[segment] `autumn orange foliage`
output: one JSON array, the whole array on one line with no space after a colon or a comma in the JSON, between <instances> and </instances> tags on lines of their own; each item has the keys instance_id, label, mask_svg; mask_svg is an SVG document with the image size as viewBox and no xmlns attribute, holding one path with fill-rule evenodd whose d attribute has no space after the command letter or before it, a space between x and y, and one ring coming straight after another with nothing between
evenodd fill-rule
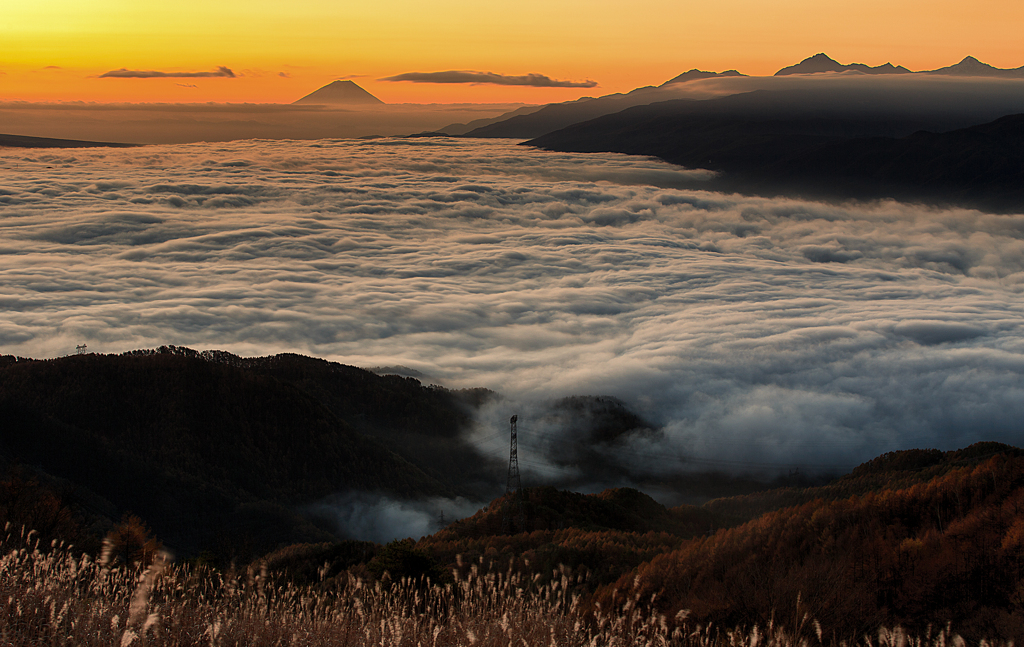
<instances>
[{"instance_id":1,"label":"autumn orange foliage","mask_svg":"<svg viewBox=\"0 0 1024 647\"><path fill-rule=\"evenodd\" d=\"M1020 578L1024 545L1024 457L999 454L982 463L949 469L944 475L901 489L885 489L838 500L817 499L766 514L743 525L688 541L676 549L656 556L598 592L594 600L607 608L631 600L654 600L653 607L670 617L686 609L691 621L750 625L774 623L796 631L813 619L829 629L835 639L853 639L886 625L899 625L920 633L949 624L965 637L1024 636L1024 581Z\"/></svg>"}]
</instances>

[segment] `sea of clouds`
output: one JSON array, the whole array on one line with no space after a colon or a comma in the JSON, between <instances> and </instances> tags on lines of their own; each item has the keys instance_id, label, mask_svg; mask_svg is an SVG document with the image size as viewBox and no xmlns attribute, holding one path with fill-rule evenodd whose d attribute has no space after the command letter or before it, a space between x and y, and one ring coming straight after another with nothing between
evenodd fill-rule
<instances>
[{"instance_id":1,"label":"sea of clouds","mask_svg":"<svg viewBox=\"0 0 1024 647\"><path fill-rule=\"evenodd\" d=\"M489 387L505 397L483 411L474 441L488 455L508 458L508 415L518 411L524 478L601 486L610 482L564 460L572 440L539 417L546 401L575 394L615 396L657 428L592 450L621 466L616 479L658 477L689 469L844 468L891 450L915 447L958 448L980 440L1024 442L1024 214L1004 215L894 203L838 204L718 194L699 189L709 174L621 154L551 154L500 140L413 139L257 141L118 149L0 150L0 353L34 357L69 355L79 343L101 353L171 344L253 355L296 352L361 366L405 366L446 387Z\"/></svg>"}]
</instances>

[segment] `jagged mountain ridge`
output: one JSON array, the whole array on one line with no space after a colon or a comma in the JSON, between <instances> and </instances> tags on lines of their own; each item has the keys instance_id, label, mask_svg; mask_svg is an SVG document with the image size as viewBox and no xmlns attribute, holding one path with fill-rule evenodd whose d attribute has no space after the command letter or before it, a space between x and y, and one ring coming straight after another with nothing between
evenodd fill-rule
<instances>
[{"instance_id":1,"label":"jagged mountain ridge","mask_svg":"<svg viewBox=\"0 0 1024 647\"><path fill-rule=\"evenodd\" d=\"M854 72L865 74L919 74L1012 78L1024 78L1024 66L1016 68L998 68L981 62L973 56L967 56L956 64L932 70L914 72L902 66L895 66L890 63L872 67L861 63L841 64L822 52L793 65L785 67L776 72L775 76L806 74Z\"/></svg>"},{"instance_id":2,"label":"jagged mountain ridge","mask_svg":"<svg viewBox=\"0 0 1024 647\"><path fill-rule=\"evenodd\" d=\"M856 63L844 65L839 63L823 53L819 53L794 65L785 67L776 72L774 76L783 76L795 74L809 74L829 72L842 72L853 71L868 74L903 74L912 72L903 66L894 66L890 63L872 67L864 64Z\"/></svg>"},{"instance_id":3,"label":"jagged mountain ridge","mask_svg":"<svg viewBox=\"0 0 1024 647\"><path fill-rule=\"evenodd\" d=\"M533 139L569 126L633 107L680 98L669 93L682 91L688 82L716 79L747 77L736 70L709 72L694 68L667 81L659 86L638 88L628 93L613 94L595 98L587 97L578 100L548 105L525 115L518 111L507 113L479 127L471 129L458 128L454 130L444 129L444 133L469 137ZM841 64L822 52L793 65L785 67L774 74L780 77L832 73L852 73L878 76L903 75L918 77L925 75L944 75L960 77L1024 78L1024 67L1009 69L998 68L985 64L970 56L965 57L960 63L934 70L915 72L903 67L888 63L874 67L859 63ZM992 115L992 119L1002 115Z\"/></svg>"},{"instance_id":4,"label":"jagged mountain ridge","mask_svg":"<svg viewBox=\"0 0 1024 647\"><path fill-rule=\"evenodd\" d=\"M705 71L694 68L667 81L658 87L663 87L672 84L710 78L731 77L741 77L746 75L739 73L736 69L719 72L715 72Z\"/></svg>"}]
</instances>

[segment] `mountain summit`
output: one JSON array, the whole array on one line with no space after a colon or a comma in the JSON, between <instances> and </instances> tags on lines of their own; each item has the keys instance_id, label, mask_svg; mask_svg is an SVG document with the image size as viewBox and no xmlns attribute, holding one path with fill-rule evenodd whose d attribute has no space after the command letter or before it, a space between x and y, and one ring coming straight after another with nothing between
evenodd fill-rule
<instances>
[{"instance_id":1,"label":"mountain summit","mask_svg":"<svg viewBox=\"0 0 1024 647\"><path fill-rule=\"evenodd\" d=\"M337 80L297 100L293 104L349 105L385 105L383 102L350 80Z\"/></svg>"},{"instance_id":2,"label":"mountain summit","mask_svg":"<svg viewBox=\"0 0 1024 647\"><path fill-rule=\"evenodd\" d=\"M908 69L901 66L894 66L890 63L873 67L860 63L856 63L845 65L839 63L823 53L819 53L794 65L783 68L776 72L774 76L781 76L797 74L810 74L826 72L842 72L853 71L868 74L900 74L911 73Z\"/></svg>"},{"instance_id":3,"label":"mountain summit","mask_svg":"<svg viewBox=\"0 0 1024 647\"><path fill-rule=\"evenodd\" d=\"M937 74L963 76L997 77L1024 78L1024 66L1017 68L1010 69L998 68L982 62L972 56L966 56L962 61L956 64L927 72L929 74Z\"/></svg>"},{"instance_id":4,"label":"mountain summit","mask_svg":"<svg viewBox=\"0 0 1024 647\"><path fill-rule=\"evenodd\" d=\"M704 71L694 68L667 81L659 87L664 87L671 84L707 78L720 77L734 77L747 76L740 73L736 70L728 70L720 73L714 72Z\"/></svg>"}]
</instances>

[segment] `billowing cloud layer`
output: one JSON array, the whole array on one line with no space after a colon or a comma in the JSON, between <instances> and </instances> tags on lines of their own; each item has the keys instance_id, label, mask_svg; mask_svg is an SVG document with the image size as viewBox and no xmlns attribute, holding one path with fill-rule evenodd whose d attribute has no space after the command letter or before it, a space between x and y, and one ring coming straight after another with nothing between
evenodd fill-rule
<instances>
[{"instance_id":1,"label":"billowing cloud layer","mask_svg":"<svg viewBox=\"0 0 1024 647\"><path fill-rule=\"evenodd\" d=\"M474 439L486 454L507 458L508 416L519 413L519 448L525 483L556 482L598 487L710 467L732 470L799 467L809 470L852 465L888 450L915 447L957 448L984 439L1021 444L1024 395L1024 215L993 215L965 209L937 209L890 202L839 205L711 193L699 189L706 175L643 158L540 152L501 141L382 139L376 140L260 141L118 150L0 151L0 353L42 357L71 353L79 343L101 353L172 344L255 355L292 351L363 366L404 366L451 387L486 386L506 395L484 412ZM560 421L545 402L573 394L614 395L656 428L605 442Z\"/></svg>"},{"instance_id":2,"label":"billowing cloud layer","mask_svg":"<svg viewBox=\"0 0 1024 647\"><path fill-rule=\"evenodd\" d=\"M597 82L589 80L580 82L557 80L541 74L530 74L518 76L504 75L490 72L470 71L443 71L425 73L417 72L405 73L380 79L381 81L451 84L486 84L541 87L588 88L597 86Z\"/></svg>"},{"instance_id":3,"label":"billowing cloud layer","mask_svg":"<svg viewBox=\"0 0 1024 647\"><path fill-rule=\"evenodd\" d=\"M201 72L169 72L149 70L131 70L124 68L107 72L99 75L99 78L209 78L218 77L235 78L235 73L230 69L224 66L218 66L215 71Z\"/></svg>"}]
</instances>

